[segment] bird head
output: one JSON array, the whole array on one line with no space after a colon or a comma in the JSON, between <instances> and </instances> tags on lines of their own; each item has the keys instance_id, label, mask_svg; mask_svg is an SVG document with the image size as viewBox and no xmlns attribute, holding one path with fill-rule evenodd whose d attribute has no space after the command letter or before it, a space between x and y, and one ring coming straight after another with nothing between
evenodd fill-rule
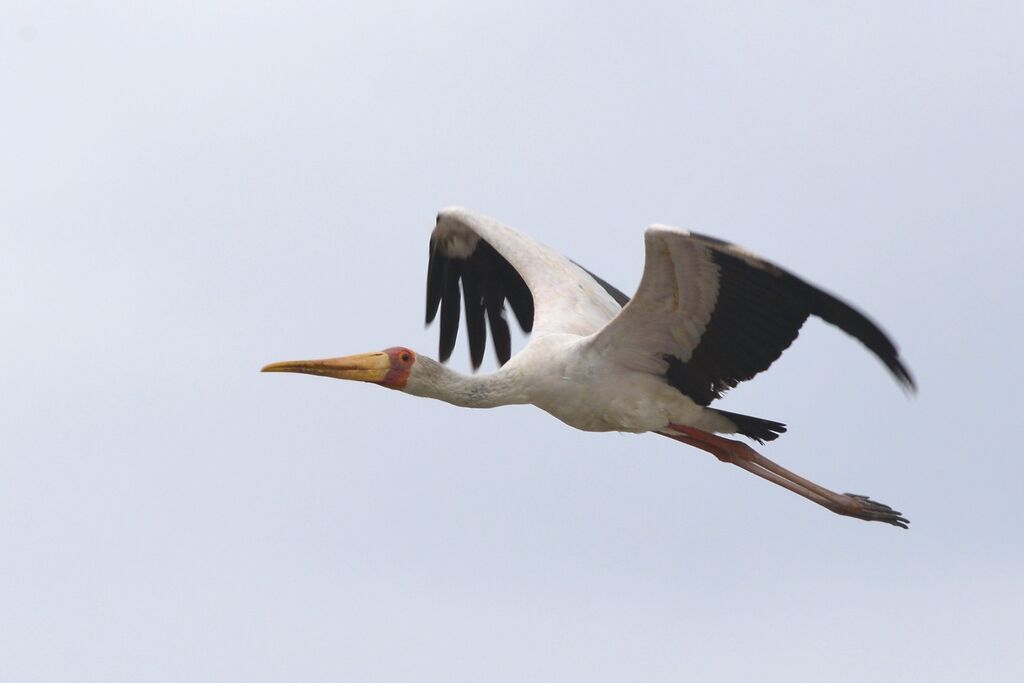
<instances>
[{"instance_id":1,"label":"bird head","mask_svg":"<svg viewBox=\"0 0 1024 683\"><path fill-rule=\"evenodd\" d=\"M287 361L272 363L262 368L262 372L292 372L374 383L393 389L405 389L417 357L416 353L405 347L393 347L382 351L335 358L312 360Z\"/></svg>"}]
</instances>

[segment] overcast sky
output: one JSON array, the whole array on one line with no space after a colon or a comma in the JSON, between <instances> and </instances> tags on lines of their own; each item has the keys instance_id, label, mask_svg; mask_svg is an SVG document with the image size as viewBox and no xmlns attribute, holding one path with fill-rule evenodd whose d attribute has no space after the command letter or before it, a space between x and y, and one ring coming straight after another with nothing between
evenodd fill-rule
<instances>
[{"instance_id":1,"label":"overcast sky","mask_svg":"<svg viewBox=\"0 0 1024 683\"><path fill-rule=\"evenodd\" d=\"M0 681L905 681L1024 680L1021 407L1024 60L1022 3L867 3L596 5L324 3L25 3L5 9L0 28L0 387ZM772 459L833 489L869 494L902 510L913 522L910 531L840 517L696 450L653 436L578 433L530 406L471 412L366 385L257 372L267 361L359 353L401 344L434 356L437 330L422 328L427 240L437 208L458 203L499 218L575 259L628 293L643 270L642 229L652 222L678 224L742 244L863 308L895 337L921 388L909 399L861 345L815 320L771 371L729 394L721 407L788 423L791 431L763 450ZM452 366L468 372L468 351L460 341Z\"/></svg>"}]
</instances>

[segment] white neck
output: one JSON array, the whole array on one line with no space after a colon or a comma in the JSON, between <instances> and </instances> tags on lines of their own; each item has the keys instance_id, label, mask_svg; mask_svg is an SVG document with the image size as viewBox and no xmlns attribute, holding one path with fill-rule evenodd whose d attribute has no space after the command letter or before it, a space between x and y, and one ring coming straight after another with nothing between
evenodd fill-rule
<instances>
[{"instance_id":1,"label":"white neck","mask_svg":"<svg viewBox=\"0 0 1024 683\"><path fill-rule=\"evenodd\" d=\"M494 373L480 376L468 376L457 372L429 358L418 356L403 390L409 394L437 399L460 407L487 408L528 402L514 380L514 372L506 367Z\"/></svg>"}]
</instances>

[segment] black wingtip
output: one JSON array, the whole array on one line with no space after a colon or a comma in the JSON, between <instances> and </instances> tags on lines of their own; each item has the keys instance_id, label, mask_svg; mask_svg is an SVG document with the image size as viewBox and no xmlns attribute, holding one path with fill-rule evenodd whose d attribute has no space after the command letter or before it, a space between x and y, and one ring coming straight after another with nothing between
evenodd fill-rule
<instances>
[{"instance_id":1,"label":"black wingtip","mask_svg":"<svg viewBox=\"0 0 1024 683\"><path fill-rule=\"evenodd\" d=\"M917 385L908 368L903 364L896 346L889 336L873 321L864 314L849 304L793 275L785 274L798 288L808 305L810 312L857 339L880 359L903 389L910 394L916 393Z\"/></svg>"},{"instance_id":2,"label":"black wingtip","mask_svg":"<svg viewBox=\"0 0 1024 683\"><path fill-rule=\"evenodd\" d=\"M897 359L889 368L892 373L903 389L908 395L916 395L918 392L918 386L914 378L907 367Z\"/></svg>"},{"instance_id":3,"label":"black wingtip","mask_svg":"<svg viewBox=\"0 0 1024 683\"><path fill-rule=\"evenodd\" d=\"M511 356L511 338L509 326L503 315L501 308L493 307L487 310L489 324L499 365L502 366L510 360Z\"/></svg>"},{"instance_id":4,"label":"black wingtip","mask_svg":"<svg viewBox=\"0 0 1024 683\"><path fill-rule=\"evenodd\" d=\"M466 319L466 325L468 336L472 370L477 370L482 363L486 347L486 327L483 301L478 289L478 278L469 276L467 270L471 266L468 262L463 269L462 281Z\"/></svg>"},{"instance_id":5,"label":"black wingtip","mask_svg":"<svg viewBox=\"0 0 1024 683\"><path fill-rule=\"evenodd\" d=\"M909 396L917 395L918 389L917 383L910 371L903 362L895 346L881 331L876 328L877 333L883 337L886 343L881 345L877 341L873 344L859 335L854 335L861 341L880 359L902 390Z\"/></svg>"},{"instance_id":6,"label":"black wingtip","mask_svg":"<svg viewBox=\"0 0 1024 683\"><path fill-rule=\"evenodd\" d=\"M461 267L457 261L447 261L444 272L445 292L441 304L441 327L439 343L439 359L442 363L447 361L450 357L455 345L460 321L460 308L461 300L459 283L460 279Z\"/></svg>"},{"instance_id":7,"label":"black wingtip","mask_svg":"<svg viewBox=\"0 0 1024 683\"><path fill-rule=\"evenodd\" d=\"M442 297L444 285L445 258L439 253L433 240L431 240L429 248L429 255L426 294L426 307L425 324L429 325L435 319Z\"/></svg>"}]
</instances>

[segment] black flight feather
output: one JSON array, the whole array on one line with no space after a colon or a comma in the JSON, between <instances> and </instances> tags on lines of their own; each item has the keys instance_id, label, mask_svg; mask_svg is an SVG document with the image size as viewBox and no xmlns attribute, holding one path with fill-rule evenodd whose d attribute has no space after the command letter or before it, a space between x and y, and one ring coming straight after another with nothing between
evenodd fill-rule
<instances>
[{"instance_id":1,"label":"black flight feather","mask_svg":"<svg viewBox=\"0 0 1024 683\"><path fill-rule=\"evenodd\" d=\"M445 287L441 305L441 325L439 345L439 359L442 363L449 358L454 348L458 332L460 315L460 296L459 281L462 269L460 260L448 259L445 264Z\"/></svg>"},{"instance_id":2,"label":"black flight feather","mask_svg":"<svg viewBox=\"0 0 1024 683\"><path fill-rule=\"evenodd\" d=\"M812 313L858 339L879 357L901 384L913 389L913 380L899 359L895 346L876 325L850 306L778 267L739 252L727 242L693 233L695 237L707 243L709 256L718 269L718 296L709 323L687 362L668 353L664 356L669 365L665 376L669 383L701 405L707 406L729 389L767 369L795 340L804 321Z\"/></svg>"},{"instance_id":3,"label":"black flight feather","mask_svg":"<svg viewBox=\"0 0 1024 683\"><path fill-rule=\"evenodd\" d=\"M511 335L504 311L507 302L524 334L533 330L535 311L533 296L519 272L486 240L478 239L475 249L465 259L445 253L442 241L431 240L427 276L426 323L434 321L440 306L441 322L438 358L443 362L449 359L455 344L459 326L460 306L465 308L471 360L474 369L479 368L486 350L487 340L484 319L489 328L498 362L502 365L511 358ZM584 268L587 273L622 306L629 300L623 293Z\"/></svg>"}]
</instances>

